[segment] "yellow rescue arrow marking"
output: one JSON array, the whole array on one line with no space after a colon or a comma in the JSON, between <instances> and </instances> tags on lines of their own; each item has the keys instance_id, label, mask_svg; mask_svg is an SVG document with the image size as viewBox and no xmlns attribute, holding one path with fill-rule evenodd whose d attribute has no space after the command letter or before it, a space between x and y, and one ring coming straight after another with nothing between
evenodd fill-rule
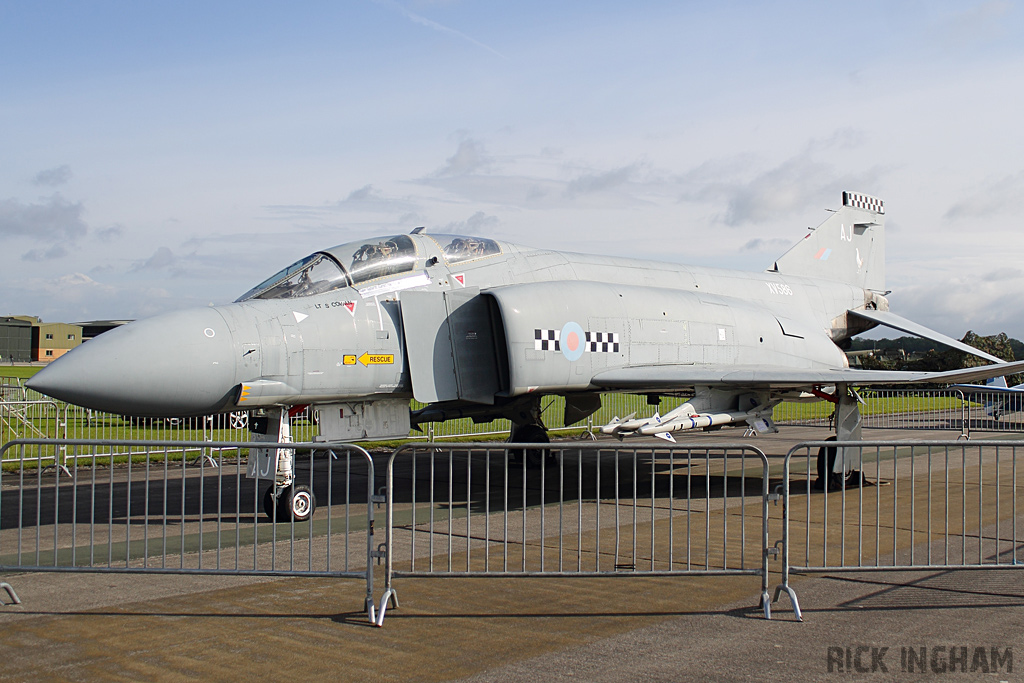
<instances>
[{"instance_id":1,"label":"yellow rescue arrow marking","mask_svg":"<svg viewBox=\"0 0 1024 683\"><path fill-rule=\"evenodd\" d=\"M394 354L370 354L369 352L365 352L358 360L365 366L374 365L387 365L394 364Z\"/></svg>"},{"instance_id":2,"label":"yellow rescue arrow marking","mask_svg":"<svg viewBox=\"0 0 1024 683\"><path fill-rule=\"evenodd\" d=\"M350 365L356 365L357 359L356 355L352 354L344 354L343 357L343 364L347 366Z\"/></svg>"}]
</instances>

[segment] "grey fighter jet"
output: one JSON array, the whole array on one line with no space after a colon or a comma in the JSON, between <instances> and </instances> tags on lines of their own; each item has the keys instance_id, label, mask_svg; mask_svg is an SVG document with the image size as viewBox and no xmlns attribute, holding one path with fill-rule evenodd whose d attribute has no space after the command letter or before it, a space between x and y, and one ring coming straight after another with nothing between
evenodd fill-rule
<instances>
[{"instance_id":1,"label":"grey fighter jet","mask_svg":"<svg viewBox=\"0 0 1024 683\"><path fill-rule=\"evenodd\" d=\"M540 415L541 396L564 395L566 425L583 419L600 408L600 392L692 396L670 414L615 420L602 431L619 436L652 435L667 438L680 431L737 424L756 431L773 431L772 410L780 401L828 398L836 403L839 439L859 439L860 419L851 385L970 381L1021 371L1024 363L1008 364L889 312L885 286L883 202L867 195L843 193L842 207L763 272L746 272L529 248L486 238L422 233L372 238L321 250L281 270L230 304L168 313L113 329L55 361L29 381L29 387L64 401L108 412L144 416L188 416L262 407L271 413L266 440L285 439L286 412L304 404L318 407L322 437L338 440L406 437L412 425L467 416L482 422L504 416L514 423L512 442L547 441ZM842 345L852 336L878 324L927 337L1001 364L945 373L887 372L850 369ZM250 463L250 475L274 480L273 499L295 499L290 459L284 456L276 462ZM845 455L830 466L839 476L857 463ZM311 500L297 500L294 514L306 514ZM411 414L412 397L427 406Z\"/></svg>"}]
</instances>

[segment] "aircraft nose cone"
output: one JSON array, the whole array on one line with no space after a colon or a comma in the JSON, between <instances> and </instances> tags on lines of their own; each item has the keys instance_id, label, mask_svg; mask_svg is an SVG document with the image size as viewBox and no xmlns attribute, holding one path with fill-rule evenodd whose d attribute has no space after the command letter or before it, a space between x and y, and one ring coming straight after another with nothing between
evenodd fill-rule
<instances>
[{"instance_id":1,"label":"aircraft nose cone","mask_svg":"<svg viewBox=\"0 0 1024 683\"><path fill-rule=\"evenodd\" d=\"M180 416L199 415L219 411L232 402L232 393L236 384L232 337L224 319L215 309L189 309L137 321L98 336L53 362L26 383L29 388L63 401L110 413L144 416Z\"/></svg>"}]
</instances>

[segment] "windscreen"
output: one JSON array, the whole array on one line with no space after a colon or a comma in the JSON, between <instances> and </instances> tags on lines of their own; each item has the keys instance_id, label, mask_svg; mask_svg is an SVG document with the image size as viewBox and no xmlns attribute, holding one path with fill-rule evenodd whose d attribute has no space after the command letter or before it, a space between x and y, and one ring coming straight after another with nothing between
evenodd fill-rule
<instances>
[{"instance_id":1,"label":"windscreen","mask_svg":"<svg viewBox=\"0 0 1024 683\"><path fill-rule=\"evenodd\" d=\"M348 286L348 279L343 269L331 257L317 252L301 260L280 271L244 294L237 301L252 299L277 299L303 297L318 294Z\"/></svg>"}]
</instances>

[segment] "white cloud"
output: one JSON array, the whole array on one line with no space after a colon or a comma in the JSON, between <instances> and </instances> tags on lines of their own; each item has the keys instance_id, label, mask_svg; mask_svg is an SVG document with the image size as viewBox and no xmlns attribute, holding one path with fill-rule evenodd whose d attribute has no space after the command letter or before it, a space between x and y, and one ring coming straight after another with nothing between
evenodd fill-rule
<instances>
[{"instance_id":1,"label":"white cloud","mask_svg":"<svg viewBox=\"0 0 1024 683\"><path fill-rule=\"evenodd\" d=\"M451 222L433 232L441 234L459 234L481 236L485 236L493 234L494 229L500 226L501 222L497 217L488 215L483 212L476 212L466 220L462 221Z\"/></svg>"},{"instance_id":2,"label":"white cloud","mask_svg":"<svg viewBox=\"0 0 1024 683\"><path fill-rule=\"evenodd\" d=\"M162 270L172 268L178 264L178 259L168 247L164 246L160 246L156 250L147 260L137 262L131 269L131 272L135 272L157 270Z\"/></svg>"},{"instance_id":3,"label":"white cloud","mask_svg":"<svg viewBox=\"0 0 1024 683\"><path fill-rule=\"evenodd\" d=\"M445 165L434 173L434 177L446 177L467 175L487 168L491 161L481 143L471 138L467 138L460 142L455 153L445 161Z\"/></svg>"}]
</instances>

